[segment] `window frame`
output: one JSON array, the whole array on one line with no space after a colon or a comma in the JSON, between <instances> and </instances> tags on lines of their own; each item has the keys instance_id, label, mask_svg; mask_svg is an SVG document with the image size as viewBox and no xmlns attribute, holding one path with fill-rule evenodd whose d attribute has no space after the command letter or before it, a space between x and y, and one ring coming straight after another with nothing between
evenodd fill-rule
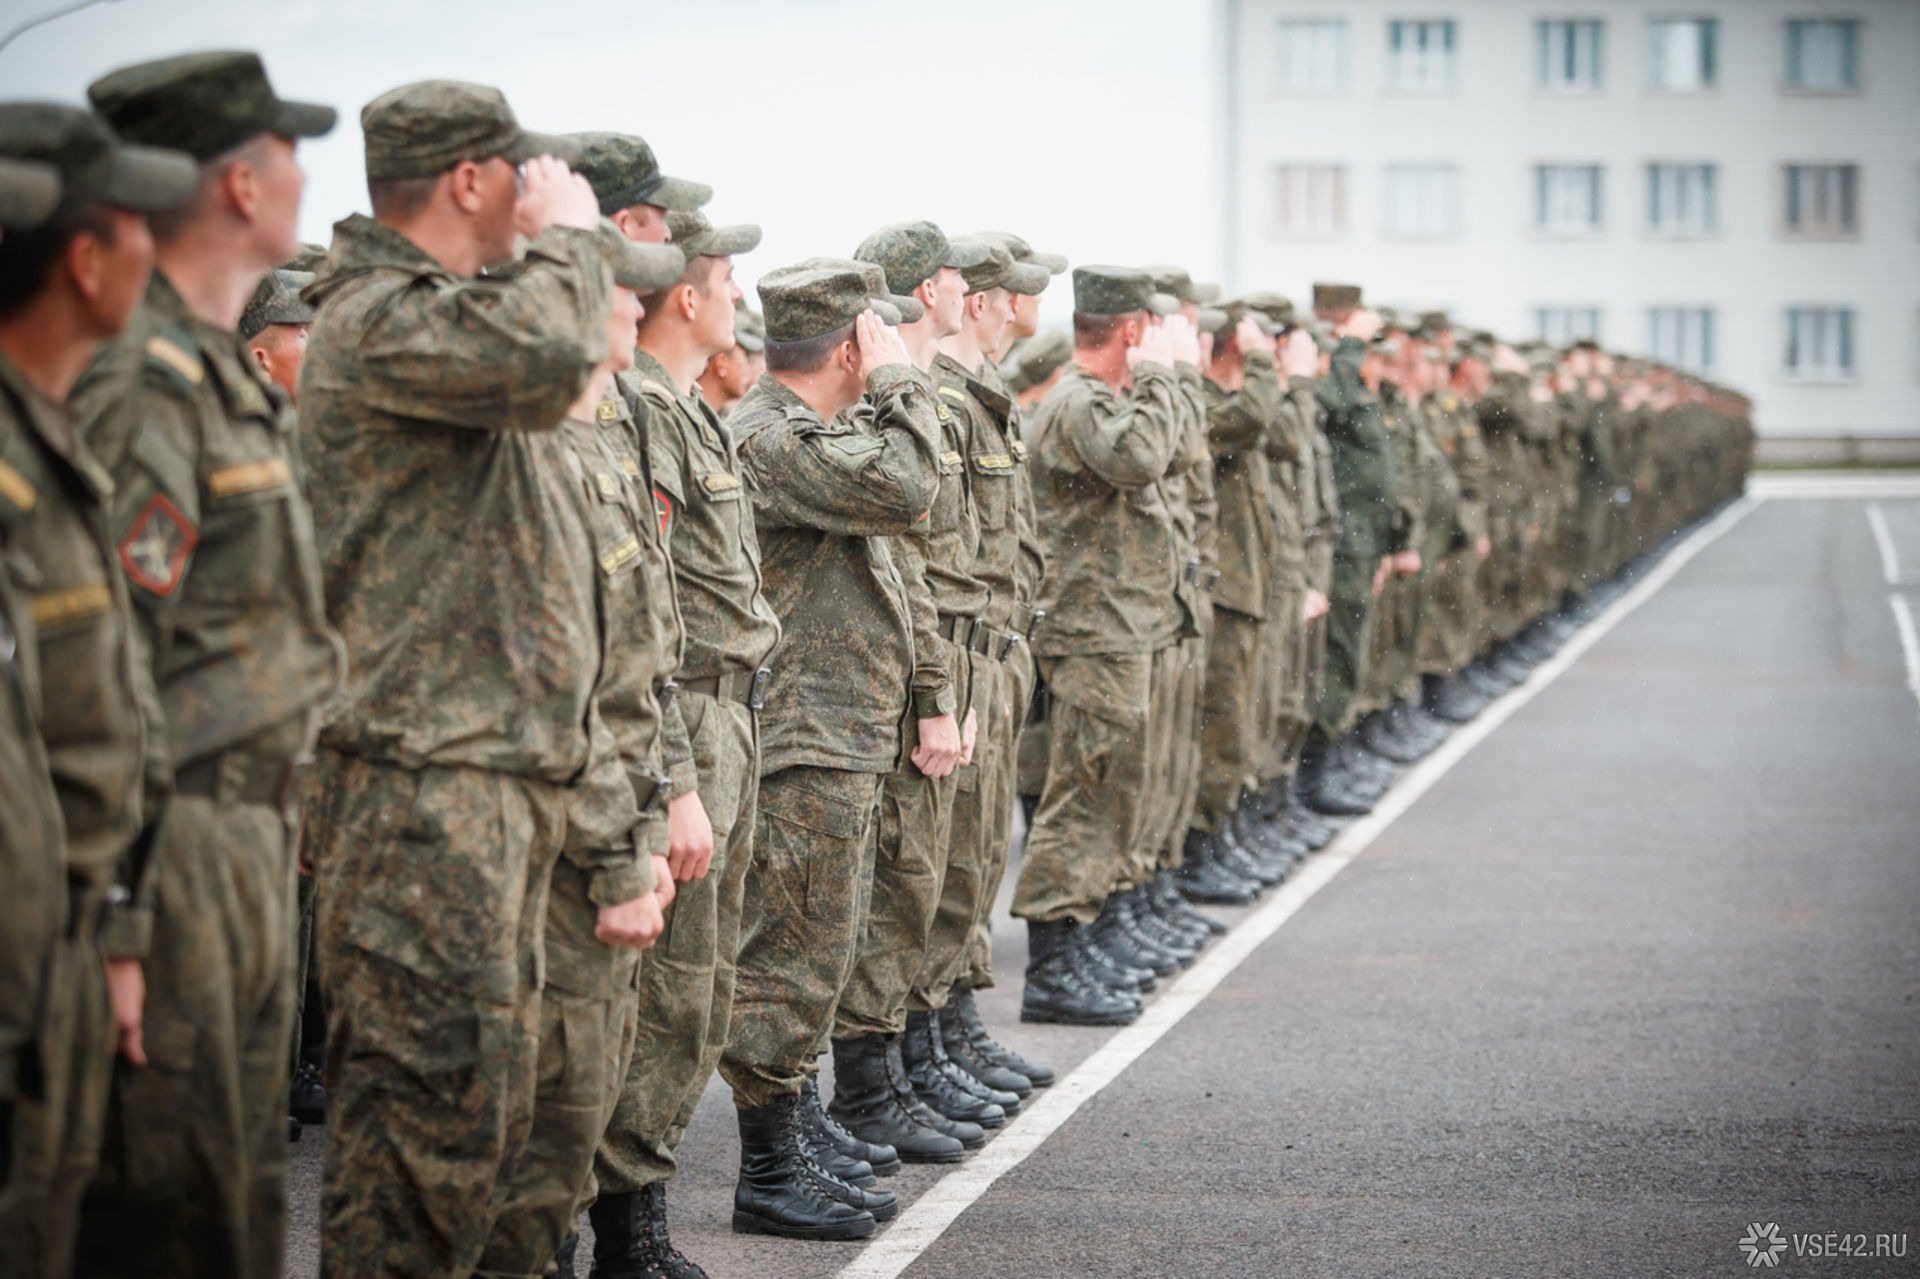
<instances>
[{"instance_id":1,"label":"window frame","mask_svg":"<svg viewBox=\"0 0 1920 1279\"><path fill-rule=\"evenodd\" d=\"M1528 232L1535 238L1544 239L1585 241L1601 238L1609 232L1607 165L1602 161L1542 161L1534 161L1529 167L1529 213L1527 219ZM1596 176L1592 202L1595 207L1595 217L1590 227L1576 228L1545 224L1542 219L1542 171L1565 169L1584 169L1593 171Z\"/></svg>"},{"instance_id":2,"label":"window frame","mask_svg":"<svg viewBox=\"0 0 1920 1279\"><path fill-rule=\"evenodd\" d=\"M1608 69L1607 46L1607 22L1604 16L1568 16L1564 17L1540 17L1535 20L1534 56L1535 60L1534 91L1539 95L1558 97L1575 96L1595 96L1606 92ZM1593 79L1591 84L1558 83L1550 82L1547 73L1552 61L1548 44L1548 30L1556 27L1567 28L1577 25L1589 25L1595 28L1593 58Z\"/></svg>"},{"instance_id":3,"label":"window frame","mask_svg":"<svg viewBox=\"0 0 1920 1279\"><path fill-rule=\"evenodd\" d=\"M1716 161L1703 160L1650 159L1643 162L1641 169L1644 197L1642 230L1647 237L1658 240L1700 241L1719 238L1722 233L1720 218L1720 166ZM1659 170L1703 170L1707 177L1707 202L1709 215L1705 228L1664 226L1654 219L1655 172Z\"/></svg>"},{"instance_id":4,"label":"window frame","mask_svg":"<svg viewBox=\"0 0 1920 1279\"><path fill-rule=\"evenodd\" d=\"M1268 238L1291 242L1331 242L1345 239L1350 235L1352 223L1352 192L1351 166L1343 160L1313 158L1292 160L1277 160L1269 163ZM1322 170L1335 175L1336 193L1334 198L1336 216L1330 229L1290 230L1282 223L1278 184L1281 172L1294 170Z\"/></svg>"},{"instance_id":5,"label":"window frame","mask_svg":"<svg viewBox=\"0 0 1920 1279\"><path fill-rule=\"evenodd\" d=\"M1856 160L1818 161L1801 160L1784 160L1777 163L1775 220L1779 238L1791 241L1842 243L1859 241L1863 237L1862 227L1865 202L1864 183L1865 166ZM1790 205L1793 189L1793 173L1797 169L1852 171L1851 205L1854 225L1833 230L1821 228L1810 229L1794 227L1790 217Z\"/></svg>"},{"instance_id":6,"label":"window frame","mask_svg":"<svg viewBox=\"0 0 1920 1279\"><path fill-rule=\"evenodd\" d=\"M1273 96L1280 98L1323 98L1340 96L1351 92L1353 73L1351 21L1347 15L1331 13L1318 14L1289 14L1276 17L1272 26L1274 43L1273 74ZM1335 82L1327 86L1303 87L1287 83L1284 78L1286 43L1286 28L1291 26L1335 27L1340 31Z\"/></svg>"},{"instance_id":7,"label":"window frame","mask_svg":"<svg viewBox=\"0 0 1920 1279\"><path fill-rule=\"evenodd\" d=\"M1538 339L1560 345L1585 338L1604 343L1606 307L1599 303L1534 303L1529 308L1533 317L1535 334ZM1557 338L1547 335L1547 325L1542 322L1548 313L1557 313L1566 318L1576 312L1590 313L1592 317L1591 331L1586 333L1575 332L1573 325L1565 325L1566 332Z\"/></svg>"},{"instance_id":8,"label":"window frame","mask_svg":"<svg viewBox=\"0 0 1920 1279\"><path fill-rule=\"evenodd\" d=\"M1382 239L1397 242L1444 242L1458 239L1462 236L1460 182L1461 166L1453 160L1422 160L1388 161L1382 168L1380 234ZM1439 230L1406 230L1395 227L1392 221L1395 199L1394 184L1397 176L1412 174L1422 176L1444 173L1450 185L1446 193L1446 226Z\"/></svg>"},{"instance_id":9,"label":"window frame","mask_svg":"<svg viewBox=\"0 0 1920 1279\"><path fill-rule=\"evenodd\" d=\"M1803 301L1786 303L1782 313L1783 337L1781 370L1786 382L1798 386L1846 386L1858 384L1860 376L1858 359L1859 347L1859 309L1849 303ZM1796 371L1790 358L1796 342L1795 316L1807 312L1818 312L1829 315L1846 317L1841 332L1843 349L1848 358L1846 368L1836 372L1825 368L1815 371Z\"/></svg>"},{"instance_id":10,"label":"window frame","mask_svg":"<svg viewBox=\"0 0 1920 1279\"><path fill-rule=\"evenodd\" d=\"M1435 97L1451 95L1459 92L1460 22L1453 17L1388 17L1385 21L1385 40L1386 48L1384 84L1386 93L1393 96L1418 97ZM1395 30L1403 26L1410 27L1443 26L1446 30L1444 84L1435 85L1402 83L1398 78L1401 60L1393 45Z\"/></svg>"},{"instance_id":11,"label":"window frame","mask_svg":"<svg viewBox=\"0 0 1920 1279\"><path fill-rule=\"evenodd\" d=\"M1713 15L1674 13L1656 13L1648 15L1646 22L1647 37L1646 50L1647 60L1646 91L1654 95L1686 97L1717 93L1721 86L1719 18ZM1691 23L1707 28L1707 76L1698 87L1680 88L1656 83L1655 78L1657 42L1654 37L1656 29L1664 24Z\"/></svg>"},{"instance_id":12,"label":"window frame","mask_svg":"<svg viewBox=\"0 0 1920 1279\"><path fill-rule=\"evenodd\" d=\"M1702 303L1649 303L1645 310L1647 334L1644 348L1650 358L1673 366L1696 376L1712 377L1717 364L1719 328L1717 307ZM1701 327L1704 360L1696 367L1688 365L1683 353L1678 357L1659 348L1655 335L1656 317L1663 314L1681 317L1691 314L1702 318L1705 322Z\"/></svg>"},{"instance_id":13,"label":"window frame","mask_svg":"<svg viewBox=\"0 0 1920 1279\"><path fill-rule=\"evenodd\" d=\"M1790 95L1812 97L1850 97L1865 93L1864 53L1868 42L1863 38L1865 23L1859 16L1800 15L1783 18L1782 37L1781 91ZM1851 27L1853 36L1851 56L1853 83L1839 86L1811 86L1796 83L1793 77L1795 67L1794 33L1796 26L1845 25Z\"/></svg>"}]
</instances>

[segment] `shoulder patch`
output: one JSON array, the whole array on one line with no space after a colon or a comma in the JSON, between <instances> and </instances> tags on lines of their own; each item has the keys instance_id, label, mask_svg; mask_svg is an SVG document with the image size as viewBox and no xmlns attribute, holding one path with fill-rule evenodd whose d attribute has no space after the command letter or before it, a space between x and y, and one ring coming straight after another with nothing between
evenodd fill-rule
<instances>
[{"instance_id":1,"label":"shoulder patch","mask_svg":"<svg viewBox=\"0 0 1920 1279\"><path fill-rule=\"evenodd\" d=\"M739 477L725 471L707 474L701 477L701 481L708 494L716 494L738 490L742 486Z\"/></svg>"},{"instance_id":2,"label":"shoulder patch","mask_svg":"<svg viewBox=\"0 0 1920 1279\"><path fill-rule=\"evenodd\" d=\"M149 363L164 367L190 385L198 386L205 378L204 365L199 357L164 335L156 334L148 339L144 348Z\"/></svg>"},{"instance_id":3,"label":"shoulder patch","mask_svg":"<svg viewBox=\"0 0 1920 1279\"><path fill-rule=\"evenodd\" d=\"M118 555L130 581L156 595L168 596L176 589L183 574L188 557L197 543L197 531L166 496L155 494L137 514L118 544Z\"/></svg>"},{"instance_id":4,"label":"shoulder patch","mask_svg":"<svg viewBox=\"0 0 1920 1279\"><path fill-rule=\"evenodd\" d=\"M637 538L629 535L616 545L599 556L599 562L604 572L610 575L639 556L641 548Z\"/></svg>"},{"instance_id":5,"label":"shoulder patch","mask_svg":"<svg viewBox=\"0 0 1920 1279\"><path fill-rule=\"evenodd\" d=\"M664 539L667 534L667 528L673 508L672 500L664 493L657 489L652 493L658 515L660 536Z\"/></svg>"},{"instance_id":6,"label":"shoulder patch","mask_svg":"<svg viewBox=\"0 0 1920 1279\"><path fill-rule=\"evenodd\" d=\"M656 380L651 378L640 380L639 385L642 392L656 396L671 403L675 398L671 390Z\"/></svg>"},{"instance_id":7,"label":"shoulder patch","mask_svg":"<svg viewBox=\"0 0 1920 1279\"><path fill-rule=\"evenodd\" d=\"M1012 453L977 453L972 456L976 465L982 469L993 471L1013 469L1014 461Z\"/></svg>"},{"instance_id":8,"label":"shoulder patch","mask_svg":"<svg viewBox=\"0 0 1920 1279\"><path fill-rule=\"evenodd\" d=\"M37 503L37 491L30 481L16 469L0 459L0 494L13 504L23 514L32 513Z\"/></svg>"},{"instance_id":9,"label":"shoulder patch","mask_svg":"<svg viewBox=\"0 0 1920 1279\"><path fill-rule=\"evenodd\" d=\"M637 478L641 475L639 460L631 455L621 455L618 460L622 470L630 477Z\"/></svg>"},{"instance_id":10,"label":"shoulder patch","mask_svg":"<svg viewBox=\"0 0 1920 1279\"><path fill-rule=\"evenodd\" d=\"M1009 450L1015 461L1024 462L1029 458L1029 450L1022 439L1016 438L1009 441Z\"/></svg>"},{"instance_id":11,"label":"shoulder patch","mask_svg":"<svg viewBox=\"0 0 1920 1279\"><path fill-rule=\"evenodd\" d=\"M618 500L622 492L621 482L613 472L595 469L593 473L596 486L601 497L610 501Z\"/></svg>"},{"instance_id":12,"label":"shoulder patch","mask_svg":"<svg viewBox=\"0 0 1920 1279\"><path fill-rule=\"evenodd\" d=\"M939 456L939 464L943 472L951 472L958 469L962 464L962 455L956 451L943 451Z\"/></svg>"},{"instance_id":13,"label":"shoulder patch","mask_svg":"<svg viewBox=\"0 0 1920 1279\"><path fill-rule=\"evenodd\" d=\"M618 408L613 400L604 400L597 406L596 413L597 420L601 422L609 422L618 420L619 416Z\"/></svg>"}]
</instances>

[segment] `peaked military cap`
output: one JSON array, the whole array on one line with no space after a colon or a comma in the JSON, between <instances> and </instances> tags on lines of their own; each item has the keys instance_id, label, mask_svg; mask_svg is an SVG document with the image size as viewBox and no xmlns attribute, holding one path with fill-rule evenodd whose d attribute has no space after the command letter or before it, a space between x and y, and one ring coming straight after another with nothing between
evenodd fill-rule
<instances>
[{"instance_id":1,"label":"peaked military cap","mask_svg":"<svg viewBox=\"0 0 1920 1279\"><path fill-rule=\"evenodd\" d=\"M1070 264L1064 255L1037 251L1020 236L1004 231L975 232L968 238L977 239L999 244L1007 249L1016 262L1033 263L1043 267L1051 276L1063 273Z\"/></svg>"},{"instance_id":2,"label":"peaked military cap","mask_svg":"<svg viewBox=\"0 0 1920 1279\"><path fill-rule=\"evenodd\" d=\"M969 294L997 287L1004 288L1013 293L1031 296L1043 292L1051 280L1051 274L1041 265L1016 261L1009 250L1002 243L968 238L954 241L957 246L979 246L987 255L975 265L960 268Z\"/></svg>"},{"instance_id":3,"label":"peaked military cap","mask_svg":"<svg viewBox=\"0 0 1920 1279\"><path fill-rule=\"evenodd\" d=\"M1073 345L1070 335L1058 329L1045 329L1017 342L1000 368L1002 375L1016 392L1024 391L1041 383L1072 359Z\"/></svg>"},{"instance_id":4,"label":"peaked military cap","mask_svg":"<svg viewBox=\"0 0 1920 1279\"><path fill-rule=\"evenodd\" d=\"M59 171L50 165L40 162L9 159L0 154L0 228L18 231L32 230L42 225L54 214L61 201L62 187ZM4 139L0 139L0 147L4 147Z\"/></svg>"},{"instance_id":5,"label":"peaked military cap","mask_svg":"<svg viewBox=\"0 0 1920 1279\"><path fill-rule=\"evenodd\" d=\"M1313 307L1316 312L1338 312L1358 309L1362 304L1362 289L1356 285L1324 283L1314 283L1313 288Z\"/></svg>"},{"instance_id":6,"label":"peaked military cap","mask_svg":"<svg viewBox=\"0 0 1920 1279\"><path fill-rule=\"evenodd\" d=\"M124 144L98 115L80 108L50 103L0 103L0 154L15 162L32 162L54 171L58 180L58 201L46 217L58 217L92 203L133 210L152 211L176 207L192 195L199 175L194 161L182 152Z\"/></svg>"},{"instance_id":7,"label":"peaked military cap","mask_svg":"<svg viewBox=\"0 0 1920 1279\"><path fill-rule=\"evenodd\" d=\"M745 299L736 299L735 309L734 332L736 345L750 353L758 354L764 350L766 331L763 318L745 304Z\"/></svg>"},{"instance_id":8,"label":"peaked military cap","mask_svg":"<svg viewBox=\"0 0 1920 1279\"><path fill-rule=\"evenodd\" d=\"M1438 334L1452 331L1453 327L1450 317L1445 310L1429 310L1420 314L1418 321L1420 335L1430 337Z\"/></svg>"},{"instance_id":9,"label":"peaked military cap","mask_svg":"<svg viewBox=\"0 0 1920 1279\"><path fill-rule=\"evenodd\" d=\"M1167 264L1150 264L1144 268L1151 277L1155 291L1170 295L1183 304L1197 303L1199 299L1194 295L1194 284L1188 271L1180 267Z\"/></svg>"},{"instance_id":10,"label":"peaked military cap","mask_svg":"<svg viewBox=\"0 0 1920 1279\"><path fill-rule=\"evenodd\" d=\"M1218 302L1224 290L1220 284L1209 282L1194 282L1191 286L1194 300L1203 305L1210 305Z\"/></svg>"},{"instance_id":11,"label":"peaked military cap","mask_svg":"<svg viewBox=\"0 0 1920 1279\"><path fill-rule=\"evenodd\" d=\"M988 247L978 241L952 241L934 222L921 220L884 226L868 236L853 252L854 259L879 265L885 273L888 291L896 295L907 295L944 267L965 270L979 265L988 258Z\"/></svg>"},{"instance_id":12,"label":"peaked military cap","mask_svg":"<svg viewBox=\"0 0 1920 1279\"><path fill-rule=\"evenodd\" d=\"M301 297L301 291L314 282L315 274L274 268L265 273L242 313L236 330L242 339L251 339L273 324L306 324L314 318L314 308Z\"/></svg>"},{"instance_id":13,"label":"peaked military cap","mask_svg":"<svg viewBox=\"0 0 1920 1279\"><path fill-rule=\"evenodd\" d=\"M1203 306L1199 308L1196 320L1196 327L1199 332L1213 335L1218 338L1231 332L1237 322L1235 317L1228 309Z\"/></svg>"},{"instance_id":14,"label":"peaked military cap","mask_svg":"<svg viewBox=\"0 0 1920 1279\"><path fill-rule=\"evenodd\" d=\"M1296 324L1295 308L1291 300L1276 292L1260 291L1244 295L1238 301L1248 309L1261 315L1274 324L1283 326Z\"/></svg>"},{"instance_id":15,"label":"peaked military cap","mask_svg":"<svg viewBox=\"0 0 1920 1279\"><path fill-rule=\"evenodd\" d=\"M1104 265L1088 265L1074 269L1075 310L1083 314L1104 315L1124 315L1146 310L1158 315L1170 314L1168 303L1174 301L1166 295L1156 293L1153 281L1147 271L1138 268Z\"/></svg>"},{"instance_id":16,"label":"peaked military cap","mask_svg":"<svg viewBox=\"0 0 1920 1279\"><path fill-rule=\"evenodd\" d=\"M367 177L375 182L439 176L463 161L499 158L515 165L544 154L571 163L578 157L578 146L563 138L526 131L520 126L502 92L496 88L455 80L426 80L402 86L374 98L361 111Z\"/></svg>"},{"instance_id":17,"label":"peaked military cap","mask_svg":"<svg viewBox=\"0 0 1920 1279\"><path fill-rule=\"evenodd\" d=\"M849 259L815 258L762 275L757 285L769 340L784 342L801 341L835 331L871 308L885 323L898 324L902 313L887 294L874 292L876 280L884 290L884 275L876 265Z\"/></svg>"},{"instance_id":18,"label":"peaked military cap","mask_svg":"<svg viewBox=\"0 0 1920 1279\"><path fill-rule=\"evenodd\" d=\"M762 241L762 229L756 224L738 224L716 227L698 210L669 210L666 219L673 245L682 252L689 263L697 256L723 257L750 251Z\"/></svg>"},{"instance_id":19,"label":"peaked military cap","mask_svg":"<svg viewBox=\"0 0 1920 1279\"><path fill-rule=\"evenodd\" d=\"M589 179L604 215L645 203L669 211L687 212L696 210L710 201L714 191L707 185L664 175L649 144L638 136L612 132L584 132L566 136L579 150L572 167Z\"/></svg>"},{"instance_id":20,"label":"peaked military cap","mask_svg":"<svg viewBox=\"0 0 1920 1279\"><path fill-rule=\"evenodd\" d=\"M629 239L609 220L602 218L598 227L598 236L609 248L615 284L641 293L650 293L677 283L684 274L688 259L678 245L637 242Z\"/></svg>"},{"instance_id":21,"label":"peaked military cap","mask_svg":"<svg viewBox=\"0 0 1920 1279\"><path fill-rule=\"evenodd\" d=\"M263 133L292 138L323 136L334 127L338 115L332 107L281 99L274 93L258 54L244 51L193 53L142 63L113 72L89 85L88 94L93 104L121 136L133 142L183 151L200 161L211 159Z\"/></svg>"}]
</instances>

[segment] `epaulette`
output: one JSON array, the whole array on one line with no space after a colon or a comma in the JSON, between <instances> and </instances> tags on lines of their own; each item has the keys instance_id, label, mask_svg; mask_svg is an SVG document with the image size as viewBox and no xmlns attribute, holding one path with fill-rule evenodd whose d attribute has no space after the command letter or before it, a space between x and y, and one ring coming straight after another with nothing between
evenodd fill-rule
<instances>
[{"instance_id":1,"label":"epaulette","mask_svg":"<svg viewBox=\"0 0 1920 1279\"><path fill-rule=\"evenodd\" d=\"M642 393L656 396L669 404L675 403L676 397L670 389L656 380L649 378L640 380L638 384Z\"/></svg>"},{"instance_id":2,"label":"epaulette","mask_svg":"<svg viewBox=\"0 0 1920 1279\"><path fill-rule=\"evenodd\" d=\"M145 367L162 371L184 389L190 390L203 382L206 375L205 365L190 336L181 330L169 329L152 335L144 345Z\"/></svg>"}]
</instances>

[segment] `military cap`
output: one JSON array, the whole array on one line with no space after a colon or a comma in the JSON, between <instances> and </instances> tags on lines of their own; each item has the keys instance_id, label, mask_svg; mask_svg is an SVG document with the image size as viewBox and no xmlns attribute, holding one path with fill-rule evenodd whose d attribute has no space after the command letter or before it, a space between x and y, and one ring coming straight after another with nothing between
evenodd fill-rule
<instances>
[{"instance_id":1,"label":"military cap","mask_svg":"<svg viewBox=\"0 0 1920 1279\"><path fill-rule=\"evenodd\" d=\"M839 269L849 264L859 269L868 284L875 312L889 325L912 324L925 317L926 309L916 296L890 293L884 270L877 264L857 259L818 256L806 259L796 265L811 268Z\"/></svg>"},{"instance_id":2,"label":"military cap","mask_svg":"<svg viewBox=\"0 0 1920 1279\"><path fill-rule=\"evenodd\" d=\"M1217 338L1230 333L1238 322L1235 317L1228 309L1205 306L1201 306L1198 311L1196 322L1197 330L1202 333L1212 334Z\"/></svg>"},{"instance_id":3,"label":"military cap","mask_svg":"<svg viewBox=\"0 0 1920 1279\"><path fill-rule=\"evenodd\" d=\"M762 240L762 229L756 224L738 224L716 227L698 210L669 210L666 219L673 245L683 253L688 262L699 256L724 257L753 250Z\"/></svg>"},{"instance_id":4,"label":"military cap","mask_svg":"<svg viewBox=\"0 0 1920 1279\"><path fill-rule=\"evenodd\" d=\"M1376 335L1371 343L1371 348L1381 356L1390 358L1398 356L1401 352L1401 343L1394 338Z\"/></svg>"},{"instance_id":5,"label":"military cap","mask_svg":"<svg viewBox=\"0 0 1920 1279\"><path fill-rule=\"evenodd\" d=\"M23 231L40 227L51 217L60 204L62 187L59 171L43 162L11 160L0 154L0 228Z\"/></svg>"},{"instance_id":6,"label":"military cap","mask_svg":"<svg viewBox=\"0 0 1920 1279\"><path fill-rule=\"evenodd\" d=\"M1288 298L1275 292L1261 291L1244 295L1236 301L1251 311L1258 313L1277 326L1293 325L1296 321L1294 306Z\"/></svg>"},{"instance_id":7,"label":"military cap","mask_svg":"<svg viewBox=\"0 0 1920 1279\"><path fill-rule=\"evenodd\" d=\"M1340 312L1358 309L1362 304L1362 291L1360 286L1343 284L1315 283L1313 287L1313 307L1316 312Z\"/></svg>"},{"instance_id":8,"label":"military cap","mask_svg":"<svg viewBox=\"0 0 1920 1279\"><path fill-rule=\"evenodd\" d=\"M1051 274L1039 264L1017 262L1004 245L992 241L961 239L953 243L968 249L976 245L986 251L986 256L974 265L960 268L969 294L997 287L1004 288L1013 293L1032 296L1043 292L1051 280Z\"/></svg>"},{"instance_id":9,"label":"military cap","mask_svg":"<svg viewBox=\"0 0 1920 1279\"><path fill-rule=\"evenodd\" d=\"M1156 293L1152 277L1144 269L1107 265L1089 265L1074 268L1075 310L1080 313L1098 315L1125 315L1144 310L1163 316L1177 309L1177 302L1163 294Z\"/></svg>"},{"instance_id":10,"label":"military cap","mask_svg":"<svg viewBox=\"0 0 1920 1279\"><path fill-rule=\"evenodd\" d=\"M1445 310L1431 310L1421 313L1418 319L1418 332L1423 336L1432 336L1453 331L1453 327L1450 317Z\"/></svg>"},{"instance_id":11,"label":"military cap","mask_svg":"<svg viewBox=\"0 0 1920 1279\"><path fill-rule=\"evenodd\" d=\"M275 268L267 271L243 310L237 329L241 339L251 339L272 324L306 324L314 318L314 308L301 297L301 291L316 280L314 274Z\"/></svg>"},{"instance_id":12,"label":"military cap","mask_svg":"<svg viewBox=\"0 0 1920 1279\"><path fill-rule=\"evenodd\" d=\"M15 163L28 162L53 170L58 180L58 199L47 217L59 217L91 203L147 212L175 207L191 197L199 178L194 160L179 152L123 143L100 117L81 108L49 103L0 103L0 153Z\"/></svg>"},{"instance_id":13,"label":"military cap","mask_svg":"<svg viewBox=\"0 0 1920 1279\"><path fill-rule=\"evenodd\" d=\"M583 132L565 136L579 151L572 167L590 181L604 215L643 204L671 211L687 212L696 210L710 201L713 193L711 186L664 175L648 142L637 136L612 132Z\"/></svg>"},{"instance_id":14,"label":"military cap","mask_svg":"<svg viewBox=\"0 0 1920 1279\"><path fill-rule=\"evenodd\" d=\"M1308 330L1319 350L1328 353L1334 352L1340 340L1334 333L1331 325L1318 319L1309 322Z\"/></svg>"},{"instance_id":15,"label":"military cap","mask_svg":"<svg viewBox=\"0 0 1920 1279\"><path fill-rule=\"evenodd\" d=\"M988 246L977 240L953 241L932 221L921 220L884 226L866 237L854 251L853 258L879 265L885 273L888 291L895 295L907 295L940 270L949 267L962 270L977 266L989 257Z\"/></svg>"},{"instance_id":16,"label":"military cap","mask_svg":"<svg viewBox=\"0 0 1920 1279\"><path fill-rule=\"evenodd\" d=\"M1199 299L1194 295L1194 284L1188 271L1181 267L1165 264L1150 264L1144 268L1151 277L1155 291L1170 295L1183 304L1197 303Z\"/></svg>"},{"instance_id":17,"label":"military cap","mask_svg":"<svg viewBox=\"0 0 1920 1279\"><path fill-rule=\"evenodd\" d=\"M1194 300L1198 303L1204 305L1210 305L1218 302L1224 290L1220 284L1211 282L1195 282L1191 284Z\"/></svg>"},{"instance_id":18,"label":"military cap","mask_svg":"<svg viewBox=\"0 0 1920 1279\"><path fill-rule=\"evenodd\" d=\"M615 284L640 293L650 293L673 285L683 277L688 260L679 245L636 242L629 239L609 220L602 218L597 229L598 238L609 248Z\"/></svg>"},{"instance_id":19,"label":"military cap","mask_svg":"<svg viewBox=\"0 0 1920 1279\"><path fill-rule=\"evenodd\" d=\"M884 275L876 265L849 259L815 258L763 274L757 285L769 340L783 342L802 341L835 331L871 308L886 324L900 323L900 310L889 295L873 291L877 279L884 289Z\"/></svg>"},{"instance_id":20,"label":"military cap","mask_svg":"<svg viewBox=\"0 0 1920 1279\"><path fill-rule=\"evenodd\" d=\"M1045 268L1050 275L1057 275L1067 270L1068 260L1064 255L1039 252L1021 237L1009 232L999 231L974 232L967 238L982 240L1000 245L1008 250L1016 262L1033 263Z\"/></svg>"},{"instance_id":21,"label":"military cap","mask_svg":"<svg viewBox=\"0 0 1920 1279\"><path fill-rule=\"evenodd\" d=\"M764 321L760 315L747 306L743 297L735 302L734 336L736 344L750 353L761 353L764 349L766 331Z\"/></svg>"},{"instance_id":22,"label":"military cap","mask_svg":"<svg viewBox=\"0 0 1920 1279\"><path fill-rule=\"evenodd\" d=\"M88 86L90 102L122 137L132 142L183 151L203 163L263 133L289 138L316 137L330 132L338 117L333 107L279 99L271 87L259 56L249 51L224 51L186 54L138 64L112 72Z\"/></svg>"},{"instance_id":23,"label":"military cap","mask_svg":"<svg viewBox=\"0 0 1920 1279\"><path fill-rule=\"evenodd\" d=\"M318 273L325 267L329 254L328 246L303 241L293 257L280 264L280 269L288 271Z\"/></svg>"},{"instance_id":24,"label":"military cap","mask_svg":"<svg viewBox=\"0 0 1920 1279\"><path fill-rule=\"evenodd\" d=\"M1411 331L1412 326L1404 317L1399 309L1389 306L1380 306L1373 309L1380 319L1380 332L1384 333L1390 330L1405 333Z\"/></svg>"},{"instance_id":25,"label":"military cap","mask_svg":"<svg viewBox=\"0 0 1920 1279\"><path fill-rule=\"evenodd\" d=\"M370 101L361 111L367 178L375 182L440 176L462 162L499 158L515 165L544 154L572 163L578 156L578 147L564 138L522 130L500 89L454 80L426 80L395 88Z\"/></svg>"},{"instance_id":26,"label":"military cap","mask_svg":"<svg viewBox=\"0 0 1920 1279\"><path fill-rule=\"evenodd\" d=\"M1057 329L1046 329L1016 343L1000 367L1000 372L1017 394L1043 382L1057 370L1073 358L1072 338L1065 332Z\"/></svg>"}]
</instances>

